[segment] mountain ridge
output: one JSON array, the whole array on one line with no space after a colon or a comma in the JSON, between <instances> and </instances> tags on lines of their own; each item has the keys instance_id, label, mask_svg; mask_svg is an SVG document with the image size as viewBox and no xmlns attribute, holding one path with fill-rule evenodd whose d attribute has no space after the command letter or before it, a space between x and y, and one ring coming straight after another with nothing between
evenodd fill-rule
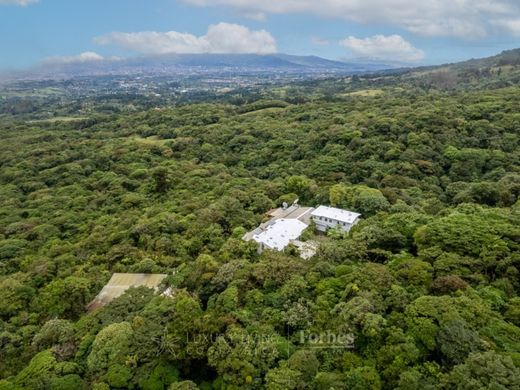
<instances>
[{"instance_id":1,"label":"mountain ridge","mask_svg":"<svg viewBox=\"0 0 520 390\"><path fill-rule=\"evenodd\" d=\"M393 68L392 65L380 63L368 63L346 62L327 59L316 56L300 56L279 53L266 55L252 54L179 54L119 59L111 59L83 62L62 62L49 60L29 70L12 72L7 77L12 78L53 78L71 78L75 76L94 76L127 74L159 74L163 75L194 72L219 73L263 73L278 72L310 74L316 73L335 74L351 74L383 70ZM6 72L2 78L6 78Z\"/></svg>"}]
</instances>

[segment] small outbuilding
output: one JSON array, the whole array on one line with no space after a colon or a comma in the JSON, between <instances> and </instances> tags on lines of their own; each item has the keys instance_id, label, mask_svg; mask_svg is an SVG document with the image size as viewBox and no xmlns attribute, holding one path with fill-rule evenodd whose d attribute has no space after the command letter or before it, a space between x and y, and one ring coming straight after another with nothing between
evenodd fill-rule
<instances>
[{"instance_id":1,"label":"small outbuilding","mask_svg":"<svg viewBox=\"0 0 520 390\"><path fill-rule=\"evenodd\" d=\"M139 287L144 286L158 291L159 286L168 275L164 274L141 274L119 273L114 273L110 280L92 302L87 306L87 310L91 311L107 305L116 298L122 295L131 287Z\"/></svg>"}]
</instances>

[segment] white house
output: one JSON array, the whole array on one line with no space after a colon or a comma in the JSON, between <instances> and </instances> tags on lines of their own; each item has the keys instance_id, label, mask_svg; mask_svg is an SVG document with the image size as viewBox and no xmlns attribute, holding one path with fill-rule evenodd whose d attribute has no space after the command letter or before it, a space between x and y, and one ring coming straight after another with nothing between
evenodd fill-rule
<instances>
[{"instance_id":1,"label":"white house","mask_svg":"<svg viewBox=\"0 0 520 390\"><path fill-rule=\"evenodd\" d=\"M339 227L345 231L349 231L351 227L357 223L361 215L353 212L324 206L320 206L316 209L309 207L301 207L296 203L289 207L286 205L281 208L271 210L266 214L271 218L252 231L245 234L242 238L246 241L255 241L258 245L259 254L265 250L271 250L282 251L290 244L294 245L299 249L301 257L305 259L311 258L317 251L318 243L311 241L303 242L298 240L305 230L311 224L311 220L315 222L316 229L322 232L326 232L330 228L334 228Z\"/></svg>"},{"instance_id":2,"label":"white house","mask_svg":"<svg viewBox=\"0 0 520 390\"><path fill-rule=\"evenodd\" d=\"M308 226L304 223L297 219L278 219L269 225L261 233L253 235L252 239L258 243L260 252L267 249L281 251L289 245L292 241L297 240Z\"/></svg>"},{"instance_id":3,"label":"white house","mask_svg":"<svg viewBox=\"0 0 520 390\"><path fill-rule=\"evenodd\" d=\"M324 206L320 206L311 213L311 217L315 224L318 231L325 232L331 228L340 228L343 230L348 232L359 220L361 214L341 209Z\"/></svg>"}]
</instances>

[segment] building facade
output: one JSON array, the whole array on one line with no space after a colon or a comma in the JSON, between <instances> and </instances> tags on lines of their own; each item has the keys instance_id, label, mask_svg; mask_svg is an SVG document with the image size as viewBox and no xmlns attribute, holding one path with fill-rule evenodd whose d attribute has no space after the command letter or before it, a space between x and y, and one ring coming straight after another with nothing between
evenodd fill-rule
<instances>
[{"instance_id":1,"label":"building facade","mask_svg":"<svg viewBox=\"0 0 520 390\"><path fill-rule=\"evenodd\" d=\"M311 213L311 217L316 226L316 229L321 232L325 232L329 229L334 229L338 228L347 232L359 221L361 214L341 209L324 206L320 206Z\"/></svg>"}]
</instances>

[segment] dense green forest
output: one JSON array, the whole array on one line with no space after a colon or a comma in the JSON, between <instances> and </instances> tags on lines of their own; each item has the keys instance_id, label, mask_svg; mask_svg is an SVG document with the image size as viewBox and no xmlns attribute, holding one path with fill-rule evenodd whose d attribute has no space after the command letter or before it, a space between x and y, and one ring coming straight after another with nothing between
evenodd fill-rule
<instances>
[{"instance_id":1,"label":"dense green forest","mask_svg":"<svg viewBox=\"0 0 520 390\"><path fill-rule=\"evenodd\" d=\"M75 120L28 121L16 116L3 118L0 129L0 389L288 389L403 389L520 389L520 87L462 91L394 85L377 90L342 91L338 81L336 96L295 98L290 90L307 90L313 86L272 90L280 100L219 101L127 113L97 114ZM298 198L303 205L331 204L363 213L363 220L346 236L323 237L316 257L302 261L293 250L258 254L254 245L241 241L242 234L262 221L267 210ZM105 307L87 314L85 308L115 272L168 273L164 287L174 289L171 297L157 295L147 288L132 289Z\"/></svg>"}]
</instances>

